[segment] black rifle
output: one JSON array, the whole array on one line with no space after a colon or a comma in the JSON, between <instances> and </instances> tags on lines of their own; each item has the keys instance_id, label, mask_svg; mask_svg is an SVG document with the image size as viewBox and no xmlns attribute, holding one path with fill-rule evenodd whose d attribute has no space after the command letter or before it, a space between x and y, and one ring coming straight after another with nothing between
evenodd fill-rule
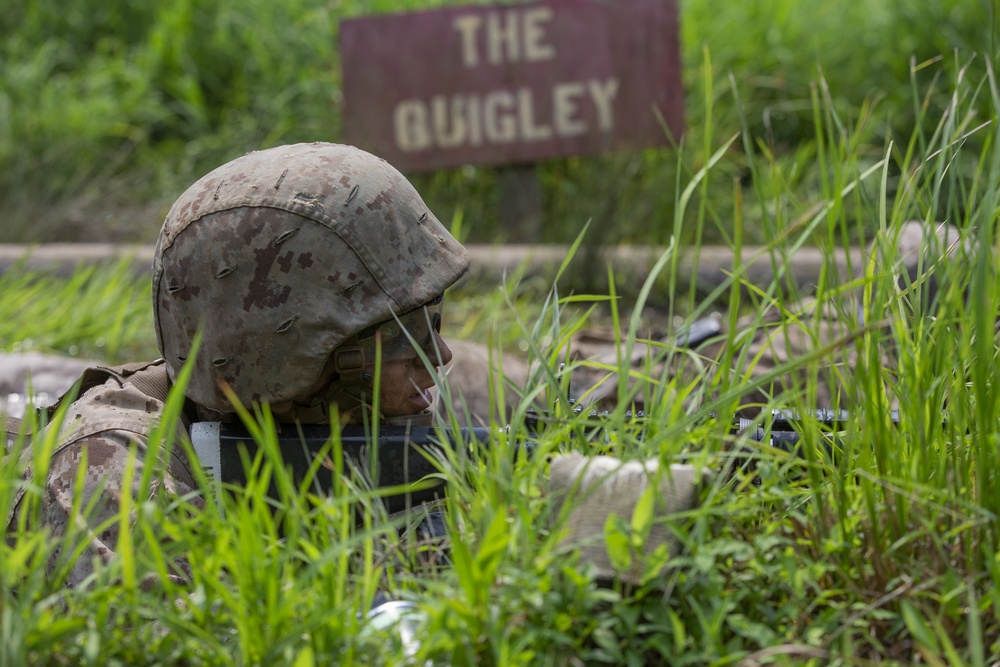
<instances>
[{"instance_id":1,"label":"black rifle","mask_svg":"<svg viewBox=\"0 0 1000 667\"><path fill-rule=\"evenodd\" d=\"M372 487L410 487L403 493L382 496L390 513L444 496L442 483L430 477L439 471L434 458L444 456L443 446L454 450L488 444L491 430L479 427L466 427L458 430L421 426L405 426L379 425L377 439L371 438L371 428L360 425L349 425L341 428L340 439L344 472L354 469L367 478ZM251 461L260 449L243 425L201 422L191 426L191 438L200 463L208 475L219 484L245 485L246 477L240 449L244 448ZM331 431L329 425L308 425L276 424L278 445L284 465L289 469L296 485L305 479L317 455L330 457L334 450L330 447ZM325 459L316 469L311 485L319 491L329 493L334 487L335 462ZM269 495L276 496L277 490L272 483Z\"/></svg>"},{"instance_id":2,"label":"black rifle","mask_svg":"<svg viewBox=\"0 0 1000 667\"><path fill-rule=\"evenodd\" d=\"M491 439L491 429L481 427L443 428L428 426L411 427L380 425L377 439L372 440L369 426L351 425L342 428L340 437L344 471L355 469L366 475L373 487L410 487L400 494L382 496L390 513L444 496L443 482L432 477L440 471L435 459L444 455L446 448L474 454L477 447L487 446ZM242 425L203 422L192 425L192 441L202 466L217 483L244 485L246 480L240 449L242 445L252 461L259 447ZM331 456L330 425L278 425L277 440L283 462L291 471L293 480L298 484L305 478L317 455ZM729 430L734 435L746 433L748 439L795 453L799 450L802 415L792 410L773 410L767 419L734 417ZM844 430L849 419L848 411L816 410L809 416L821 426L827 444ZM326 461L317 467L312 486L327 494L334 486L334 462ZM601 424L607 413L591 412L583 427L588 438L597 442L608 434ZM527 434L537 434L553 422L544 414L529 412L525 421ZM644 414L626 415L641 437ZM530 456L531 447L529 443L523 447ZM893 410L892 419L898 422L898 414ZM272 485L271 494L277 494Z\"/></svg>"}]
</instances>

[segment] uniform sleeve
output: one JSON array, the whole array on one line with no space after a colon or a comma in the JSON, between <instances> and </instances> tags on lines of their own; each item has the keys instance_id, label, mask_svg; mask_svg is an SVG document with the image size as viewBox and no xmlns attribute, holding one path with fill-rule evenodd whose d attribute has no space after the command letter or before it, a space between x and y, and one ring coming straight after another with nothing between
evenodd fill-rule
<instances>
[{"instance_id":1,"label":"uniform sleeve","mask_svg":"<svg viewBox=\"0 0 1000 667\"><path fill-rule=\"evenodd\" d=\"M67 560L73 553L63 553L61 545L53 550L48 566L50 576L64 576L66 587L77 587L101 565L109 563L115 555L120 533L121 502L126 489L130 487L133 501L139 503L165 493L172 496L187 494L191 489L170 467L154 477L147 491L140 498L140 488L145 464L145 446L128 432L108 431L75 441L61 448L53 457L40 502L38 513L28 519L30 528L48 528L53 542L61 542L64 536L76 530L76 536L69 548L79 545L84 547L82 554L67 568ZM128 470L130 451L135 451L135 460L130 476ZM131 507L127 513L129 528L134 523L135 511ZM24 507L23 498L15 512L20 513Z\"/></svg>"}]
</instances>

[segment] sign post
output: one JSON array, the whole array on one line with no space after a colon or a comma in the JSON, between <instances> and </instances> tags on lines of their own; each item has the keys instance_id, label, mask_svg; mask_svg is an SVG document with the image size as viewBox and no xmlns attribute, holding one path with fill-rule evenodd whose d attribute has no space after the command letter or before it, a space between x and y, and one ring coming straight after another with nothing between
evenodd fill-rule
<instances>
[{"instance_id":1,"label":"sign post","mask_svg":"<svg viewBox=\"0 0 1000 667\"><path fill-rule=\"evenodd\" d=\"M683 131L683 100L680 71L676 0L541 0L524 4L458 6L429 11L343 20L340 30L346 140L379 155L401 170L417 171L452 168L468 165L489 166L522 165L552 158L669 144Z\"/></svg>"}]
</instances>

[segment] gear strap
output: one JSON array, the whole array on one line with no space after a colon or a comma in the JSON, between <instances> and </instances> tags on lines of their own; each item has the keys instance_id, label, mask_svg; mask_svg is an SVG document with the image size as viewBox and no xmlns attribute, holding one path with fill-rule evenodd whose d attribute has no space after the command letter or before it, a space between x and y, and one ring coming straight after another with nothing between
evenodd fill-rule
<instances>
[{"instance_id":1,"label":"gear strap","mask_svg":"<svg viewBox=\"0 0 1000 667\"><path fill-rule=\"evenodd\" d=\"M124 381L134 386L141 392L148 396L165 403L172 385L167 372L167 367L163 358L152 362L138 362L110 368L103 368L99 369L111 374L119 374Z\"/></svg>"},{"instance_id":2,"label":"gear strap","mask_svg":"<svg viewBox=\"0 0 1000 667\"><path fill-rule=\"evenodd\" d=\"M39 424L45 424L65 400L70 396L79 397L92 388L114 379L122 386L128 382L142 393L161 402L166 401L171 385L164 360L160 359L152 362L137 362L111 367L98 366L86 369L70 390L65 393L51 406L36 409ZM0 423L5 435L5 453L13 446L19 437L29 438L35 434L30 431L25 432L25 419L0 416Z\"/></svg>"}]
</instances>

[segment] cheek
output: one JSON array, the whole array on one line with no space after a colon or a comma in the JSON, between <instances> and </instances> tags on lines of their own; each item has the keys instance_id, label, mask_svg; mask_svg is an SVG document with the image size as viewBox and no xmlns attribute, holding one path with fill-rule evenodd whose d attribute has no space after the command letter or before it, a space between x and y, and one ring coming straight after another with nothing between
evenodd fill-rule
<instances>
[{"instance_id":1,"label":"cheek","mask_svg":"<svg viewBox=\"0 0 1000 667\"><path fill-rule=\"evenodd\" d=\"M381 378L381 394L385 396L408 395L413 392L413 379L416 374L416 370L409 361L394 361L383 366Z\"/></svg>"},{"instance_id":2,"label":"cheek","mask_svg":"<svg viewBox=\"0 0 1000 667\"><path fill-rule=\"evenodd\" d=\"M422 364L418 366L403 361L386 364L382 369L379 399L380 403L380 412L387 417L393 417L414 414L427 407L426 398L422 404L418 396L418 388L427 385L427 378L423 377L424 370Z\"/></svg>"}]
</instances>

